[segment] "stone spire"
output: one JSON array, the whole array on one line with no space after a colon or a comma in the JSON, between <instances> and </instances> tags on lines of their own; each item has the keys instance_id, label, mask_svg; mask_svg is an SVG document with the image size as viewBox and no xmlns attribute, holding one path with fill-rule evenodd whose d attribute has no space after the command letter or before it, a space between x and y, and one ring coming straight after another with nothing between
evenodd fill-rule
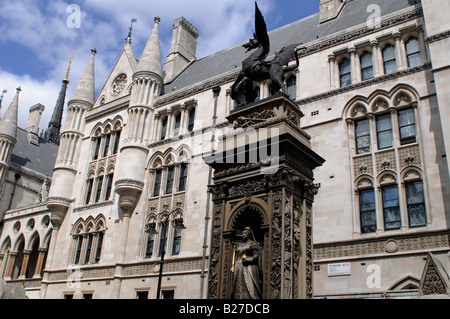
<instances>
[{"instance_id":1,"label":"stone spire","mask_svg":"<svg viewBox=\"0 0 450 319\"><path fill-rule=\"evenodd\" d=\"M71 97L70 101L82 101L86 102L92 106L95 102L95 54L97 53L96 49L91 49L91 56L87 65Z\"/></svg>"},{"instance_id":2,"label":"stone spire","mask_svg":"<svg viewBox=\"0 0 450 319\"><path fill-rule=\"evenodd\" d=\"M143 72L147 71L155 74L162 79L162 68L160 47L159 28L158 26L160 21L160 17L155 17L154 21L155 21L153 29L143 52L137 68L137 72Z\"/></svg>"},{"instance_id":3,"label":"stone spire","mask_svg":"<svg viewBox=\"0 0 450 319\"><path fill-rule=\"evenodd\" d=\"M9 107L5 113L3 119L1 119L0 126L0 135L6 135L13 138L13 139L17 139L17 133L18 111L18 97L21 90L20 87L19 87Z\"/></svg>"},{"instance_id":4,"label":"stone spire","mask_svg":"<svg viewBox=\"0 0 450 319\"><path fill-rule=\"evenodd\" d=\"M60 132L62 124L62 119L64 108L66 94L67 88L69 81L69 75L72 61L73 57L73 50L72 54L66 74L65 78L62 81L62 87L57 100L52 117L49 123L47 130L45 131L44 138L50 142L59 145L60 141Z\"/></svg>"}]
</instances>

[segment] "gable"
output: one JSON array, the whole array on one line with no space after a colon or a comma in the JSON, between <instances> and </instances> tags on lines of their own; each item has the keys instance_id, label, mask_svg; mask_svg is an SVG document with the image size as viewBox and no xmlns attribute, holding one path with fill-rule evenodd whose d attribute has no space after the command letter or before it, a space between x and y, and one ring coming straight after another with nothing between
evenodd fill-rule
<instances>
[{"instance_id":1,"label":"gable","mask_svg":"<svg viewBox=\"0 0 450 319\"><path fill-rule=\"evenodd\" d=\"M109 76L100 92L94 105L94 108L118 99L129 94L130 86L132 82L132 77L135 72L137 64L136 60L130 46L126 44Z\"/></svg>"},{"instance_id":2,"label":"gable","mask_svg":"<svg viewBox=\"0 0 450 319\"><path fill-rule=\"evenodd\" d=\"M450 293L449 286L449 278L447 273L442 265L437 258L430 253L427 259L422 277L420 288L420 295L427 295L446 294Z\"/></svg>"}]
</instances>

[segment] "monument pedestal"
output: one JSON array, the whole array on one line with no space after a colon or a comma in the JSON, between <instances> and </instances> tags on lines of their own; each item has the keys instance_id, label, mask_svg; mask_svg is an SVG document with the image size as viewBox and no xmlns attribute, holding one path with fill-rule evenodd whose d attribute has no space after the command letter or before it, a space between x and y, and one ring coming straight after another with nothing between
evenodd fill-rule
<instances>
[{"instance_id":1,"label":"monument pedestal","mask_svg":"<svg viewBox=\"0 0 450 319\"><path fill-rule=\"evenodd\" d=\"M309 135L300 128L300 120L303 115L296 104L284 96L278 95L233 110L227 118L234 130L222 138L214 154L203 159L214 169L213 184L209 186L213 202L211 247L209 265L209 274L208 297L212 299L228 299L236 296L237 292L259 290L261 298L272 299L312 298L312 208L314 196L317 192L318 186L314 184L313 170L325 161L311 149ZM251 258L242 253L242 242L247 240L243 233L246 228L251 229L253 240L257 243L259 248ZM259 268L259 272L249 271L250 267Z\"/></svg>"}]
</instances>

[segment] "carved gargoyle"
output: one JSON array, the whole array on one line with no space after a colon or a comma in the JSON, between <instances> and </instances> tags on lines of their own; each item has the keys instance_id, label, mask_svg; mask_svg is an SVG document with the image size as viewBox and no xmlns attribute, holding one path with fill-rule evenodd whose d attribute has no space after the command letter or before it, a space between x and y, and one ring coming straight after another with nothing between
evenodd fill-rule
<instances>
[{"instance_id":1,"label":"carved gargoyle","mask_svg":"<svg viewBox=\"0 0 450 319\"><path fill-rule=\"evenodd\" d=\"M237 101L238 105L248 104L255 101L256 95L253 86L253 82L272 79L271 94L273 95L280 91L286 95L286 87L284 83L284 76L285 72L292 70L298 67L299 63L298 51L305 48L298 48L299 44L294 44L284 47L279 51L275 53L275 57L270 61L265 61L270 51L270 42L265 21L255 1L255 31L253 40L251 39L242 46L248 50L246 52L256 50L242 62L242 69L231 88L231 96L233 100ZM296 61L296 65L291 67L285 67L294 57ZM242 101L242 94L245 100L246 101Z\"/></svg>"}]
</instances>

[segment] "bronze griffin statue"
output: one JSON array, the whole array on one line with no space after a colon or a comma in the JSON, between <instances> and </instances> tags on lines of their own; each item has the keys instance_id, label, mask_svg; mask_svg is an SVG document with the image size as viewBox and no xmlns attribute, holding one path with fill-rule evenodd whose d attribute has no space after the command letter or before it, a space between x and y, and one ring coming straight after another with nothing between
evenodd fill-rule
<instances>
[{"instance_id":1,"label":"bronze griffin statue","mask_svg":"<svg viewBox=\"0 0 450 319\"><path fill-rule=\"evenodd\" d=\"M281 90L282 94L286 94L286 87L284 83L284 73L298 67L299 63L298 50L298 44L294 44L284 47L279 51L275 53L275 57L270 61L265 61L270 51L270 42L265 21L255 1L255 29L254 38L250 40L242 46L248 50L246 52L256 50L242 62L242 69L231 88L231 96L233 100L237 101L238 105L242 105L254 102L256 98L256 94L253 88L253 81L262 81L268 79L272 80L271 91L272 95L277 93ZM285 67L294 57L296 61L296 65L291 67Z\"/></svg>"}]
</instances>

